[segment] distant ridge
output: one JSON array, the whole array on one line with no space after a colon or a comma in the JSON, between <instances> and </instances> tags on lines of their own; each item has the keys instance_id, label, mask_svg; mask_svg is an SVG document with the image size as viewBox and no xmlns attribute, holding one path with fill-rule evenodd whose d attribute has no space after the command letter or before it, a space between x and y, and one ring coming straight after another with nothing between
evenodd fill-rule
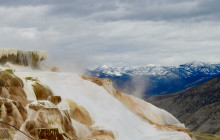
<instances>
[{"instance_id":1,"label":"distant ridge","mask_svg":"<svg viewBox=\"0 0 220 140\"><path fill-rule=\"evenodd\" d=\"M150 65L142 66L120 67L112 67L105 65L99 67L93 70L88 71L88 75L97 77L102 78L107 78L111 79L114 83L117 89L127 92L132 94L135 90L138 83L133 81L139 81L139 83L145 83L145 86L142 86L142 91L145 96L174 93L180 91L185 90L188 88L195 86L219 75L220 73L220 63L213 64L204 62L194 61L188 63L182 64L178 66L168 66Z\"/></svg>"},{"instance_id":2,"label":"distant ridge","mask_svg":"<svg viewBox=\"0 0 220 140\"><path fill-rule=\"evenodd\" d=\"M169 66L155 65L151 64L144 66L135 66L115 67L111 67L107 65L102 65L99 67L93 70L90 71L92 71L98 75L102 75L101 74L109 76L109 75L114 76L118 76L117 72L118 73L121 75L125 75L123 74L134 76L161 76L171 74L181 77L186 78L199 73L204 75L209 74L215 75L214 74L220 73L220 63L212 63L197 61L193 61L183 64L178 65L180 66Z\"/></svg>"},{"instance_id":3,"label":"distant ridge","mask_svg":"<svg viewBox=\"0 0 220 140\"><path fill-rule=\"evenodd\" d=\"M146 100L161 108L165 109L170 112L188 127L189 127L191 131L193 131L203 133L216 134L220 135L220 80L220 76L217 77L195 87L189 89L183 92L166 95L160 95L149 98Z\"/></svg>"}]
</instances>

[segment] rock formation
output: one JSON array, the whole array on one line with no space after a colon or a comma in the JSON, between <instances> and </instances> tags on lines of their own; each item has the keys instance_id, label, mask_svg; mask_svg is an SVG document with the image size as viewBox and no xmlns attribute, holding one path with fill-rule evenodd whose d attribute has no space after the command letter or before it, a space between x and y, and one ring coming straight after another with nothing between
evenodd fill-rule
<instances>
[{"instance_id":1,"label":"rock formation","mask_svg":"<svg viewBox=\"0 0 220 140\"><path fill-rule=\"evenodd\" d=\"M120 140L124 139L128 140L159 139L173 139L180 138L184 140L188 140L192 138L191 133L173 116L164 110L158 108L147 102L114 89L112 82L108 79L102 79L91 77L81 76L74 74L46 71L36 71L28 69L22 72L19 67L15 65L13 69L9 69L5 64L0 72L0 119L1 123L0 128L0 139L19 139L23 140L28 139L56 139L61 140L72 139ZM2 55L2 63L8 56L9 62L13 63L17 61L17 57L12 62L12 58L24 53L25 52L16 51L7 55ZM37 56L32 56L36 62L41 61L45 56L36 52ZM31 59L25 57L22 63L15 63L26 66L26 60Z\"/></svg>"},{"instance_id":2,"label":"rock formation","mask_svg":"<svg viewBox=\"0 0 220 140\"><path fill-rule=\"evenodd\" d=\"M9 49L0 49L0 62L1 64L5 64L6 62L10 62L14 64L18 64L26 66L31 66L36 67L40 61L42 61L46 59L48 54L46 53L48 52L42 51L27 51L23 50Z\"/></svg>"}]
</instances>

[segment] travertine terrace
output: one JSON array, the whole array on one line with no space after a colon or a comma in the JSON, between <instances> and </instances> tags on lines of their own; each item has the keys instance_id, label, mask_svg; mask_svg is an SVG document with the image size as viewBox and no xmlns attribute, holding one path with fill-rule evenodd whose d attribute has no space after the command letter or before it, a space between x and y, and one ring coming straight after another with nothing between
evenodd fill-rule
<instances>
[{"instance_id":1,"label":"travertine terrace","mask_svg":"<svg viewBox=\"0 0 220 140\"><path fill-rule=\"evenodd\" d=\"M158 108L147 102L114 89L110 80L83 76L76 73L67 73L52 69L42 70L39 68L32 69L33 66L46 59L47 52L13 50L6 52L4 49L1 53L0 80L0 139L14 139L18 140L33 139L65 140L69 139L104 140L137 140L156 139L173 140L177 139L184 140L188 140L192 139L190 132L173 116L164 110Z\"/></svg>"},{"instance_id":2,"label":"travertine terrace","mask_svg":"<svg viewBox=\"0 0 220 140\"><path fill-rule=\"evenodd\" d=\"M1 64L5 64L6 62L10 62L14 64L19 64L25 66L35 66L41 61L45 60L47 57L48 53L45 51L39 51L27 50L29 51L24 50L8 49L0 49L0 62Z\"/></svg>"}]
</instances>

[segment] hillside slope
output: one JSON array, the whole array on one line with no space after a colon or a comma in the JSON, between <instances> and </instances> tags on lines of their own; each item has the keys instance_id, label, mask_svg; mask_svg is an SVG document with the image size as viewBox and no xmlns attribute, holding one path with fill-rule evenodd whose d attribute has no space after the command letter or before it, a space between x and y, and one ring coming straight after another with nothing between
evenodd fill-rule
<instances>
[{"instance_id":1,"label":"hillside slope","mask_svg":"<svg viewBox=\"0 0 220 140\"><path fill-rule=\"evenodd\" d=\"M184 122L186 126L190 128L191 132L192 131L203 133L216 134L220 134L220 77L219 77L212 79L202 84L183 92L166 95L154 96L147 99L147 101L148 101L159 107L164 109L170 112L182 122Z\"/></svg>"}]
</instances>

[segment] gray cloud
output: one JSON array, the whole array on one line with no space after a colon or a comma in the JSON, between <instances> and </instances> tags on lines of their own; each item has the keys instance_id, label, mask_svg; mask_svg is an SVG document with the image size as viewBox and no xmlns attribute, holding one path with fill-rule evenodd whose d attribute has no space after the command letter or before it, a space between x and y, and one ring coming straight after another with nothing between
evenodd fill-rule
<instances>
[{"instance_id":1,"label":"gray cloud","mask_svg":"<svg viewBox=\"0 0 220 140\"><path fill-rule=\"evenodd\" d=\"M189 19L194 20L219 20L219 14L220 8L219 10L220 3L216 0L177 0L142 0L135 1L131 0L114 0L110 1L104 0L76 0L72 1L66 0L61 1L59 0L37 0L39 1L34 0L30 0L10 1L0 0L1 5L8 7L13 6L11 7L24 6L34 6L45 5L50 6L50 11L48 11L48 15L58 16L81 17L98 20L108 21L115 20L158 20L185 20Z\"/></svg>"},{"instance_id":2,"label":"gray cloud","mask_svg":"<svg viewBox=\"0 0 220 140\"><path fill-rule=\"evenodd\" d=\"M194 60L209 61L220 61L219 51L220 37L219 5L217 0L212 0L208 1L204 0L144 0L135 1L131 0L114 0L110 1L96 0L79 0L69 1L65 0L61 1L55 0L31 0L9 1L0 0L0 44L1 48L39 49L44 50L48 50L51 58L55 60L79 63L86 66L93 67L100 65L104 63L112 65L142 65L151 63L156 64L174 65Z\"/></svg>"}]
</instances>

